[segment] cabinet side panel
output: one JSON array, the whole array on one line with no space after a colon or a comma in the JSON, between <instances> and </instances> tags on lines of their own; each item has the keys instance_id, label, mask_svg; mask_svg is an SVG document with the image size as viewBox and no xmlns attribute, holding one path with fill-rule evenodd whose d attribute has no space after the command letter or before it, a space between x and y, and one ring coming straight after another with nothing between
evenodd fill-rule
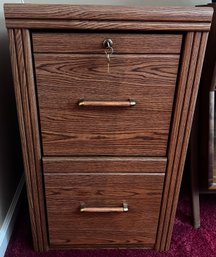
<instances>
[{"instance_id":1,"label":"cabinet side panel","mask_svg":"<svg viewBox=\"0 0 216 257\"><path fill-rule=\"evenodd\" d=\"M19 125L20 134L21 138L22 150L25 174L27 191L28 191L28 197L30 216L32 230L32 234L34 246L36 250L38 245L37 239L37 235L35 217L33 212L34 208L33 196L32 191L30 172L29 173L30 170L28 156L27 144L25 127L23 111L23 107L21 94L20 89L20 82L18 70L19 64L18 66L16 43L15 39L14 30L9 28L8 32L9 36L9 43L11 58L12 69L14 85L15 95L16 99L17 109Z\"/></svg>"},{"instance_id":2,"label":"cabinet side panel","mask_svg":"<svg viewBox=\"0 0 216 257\"><path fill-rule=\"evenodd\" d=\"M192 125L196 102L201 74L204 57L206 44L207 44L208 33L196 33L195 35L193 56L191 62L191 69L194 65L196 70L192 73L193 75L188 82L188 88L191 88L190 93L187 98L185 98L186 103L185 104L188 108L188 112L184 114L185 116L183 117L184 121L182 121L180 135L182 135L182 144L181 148L178 148L179 155L178 164L173 169L178 171L176 178L176 183L173 193L172 191L173 197L172 203L173 202L171 210L170 220L168 223L167 235L167 239L165 249L168 249L170 244L172 233L172 225L174 222L175 214L177 206L181 183L187 151L189 141L190 133ZM197 51L198 55L196 58L195 56ZM196 59L196 64L195 62Z\"/></svg>"},{"instance_id":3,"label":"cabinet side panel","mask_svg":"<svg viewBox=\"0 0 216 257\"><path fill-rule=\"evenodd\" d=\"M189 32L186 37L181 69L180 73L178 90L176 100L177 98L173 120L173 124L171 132L170 144L171 146L168 152L168 161L166 182L163 197L159 228L156 249L165 250L169 248L177 204L180 188L187 148L196 100L204 54L208 33L197 33Z\"/></svg>"},{"instance_id":4,"label":"cabinet side panel","mask_svg":"<svg viewBox=\"0 0 216 257\"><path fill-rule=\"evenodd\" d=\"M167 191L167 201L166 210L163 228L163 235L161 241L161 247L163 248L165 247L167 238L166 237L170 219L166 217L170 216L172 210L171 210L173 203L173 195L177 182L176 178L178 175L178 164L180 160L180 154L182 146L183 137L183 133L184 127L180 126L183 124L185 125L188 108L188 100L187 100L190 95L191 87L192 86L190 82L195 71L196 61L197 56L198 58L198 51L194 51L198 45L195 45L195 33L193 39L191 43L191 47L189 56L189 60L187 72L180 74L180 88L184 82L184 97L180 99L182 99L181 105L176 106L174 118L173 123L173 127L170 142L171 146L168 153L170 161L168 165L167 171L170 176L170 180L169 185ZM185 62L183 58L182 69L184 69ZM194 56L193 66L190 65ZM187 51L187 46L185 46L185 51ZM177 98L179 97L177 94Z\"/></svg>"},{"instance_id":5,"label":"cabinet side panel","mask_svg":"<svg viewBox=\"0 0 216 257\"><path fill-rule=\"evenodd\" d=\"M173 119L172 133L171 136L169 144L171 146L169 149L169 156L167 168L167 174L165 179L165 183L162 202L160 218L159 222L159 226L156 245L156 249L158 250L162 250L161 243L161 239L164 235L163 232L163 228L166 217L167 199L168 199L172 173L171 172L175 153L176 145L176 141L175 136L176 138L178 134L178 130L180 122L180 113L182 109L183 101L185 94L184 95L185 90L188 73L191 53L191 51L193 44L194 33L188 33L185 39L184 50L182 58L182 66L180 75L178 88L175 107L175 113Z\"/></svg>"},{"instance_id":6,"label":"cabinet side panel","mask_svg":"<svg viewBox=\"0 0 216 257\"><path fill-rule=\"evenodd\" d=\"M30 108L29 103L29 96L32 92L27 88L33 85L33 75L31 72L32 80L28 80L30 75L26 75L31 71L27 70L27 66L31 67L30 50L30 42L26 42L29 37L29 31L15 30L8 30L10 42L11 59L15 91L18 115L24 163L25 169L26 182L28 194L29 208L31 223L34 249L38 251L42 251L46 249L47 245L47 239L45 226L45 222L41 217L45 217L43 204L42 189L38 188L39 175L41 174L39 161L40 157L39 148L34 147L37 140L39 147L39 139L37 135L37 125L32 123L33 117L37 117ZM40 187L42 187L42 183L40 183ZM25 35L25 41L24 39L23 35ZM25 52L24 49L24 44L25 46Z\"/></svg>"},{"instance_id":7,"label":"cabinet side panel","mask_svg":"<svg viewBox=\"0 0 216 257\"><path fill-rule=\"evenodd\" d=\"M32 53L31 44L30 34L29 30L24 29L22 30L23 48L24 59L25 63L26 77L27 84L26 84L28 96L29 103L30 119L31 125L31 129L32 135L31 133L34 155L34 166L35 168L32 174L32 178L34 182L35 180L35 184L37 191L37 196L36 200L38 201L38 206L40 214L40 224L42 235L42 242L43 244L41 249L47 249L48 245L47 238L48 238L47 234L46 223L46 214L44 201L43 178L42 174L41 157L41 150L39 130L38 115L36 98L35 85L33 67Z\"/></svg>"}]
</instances>

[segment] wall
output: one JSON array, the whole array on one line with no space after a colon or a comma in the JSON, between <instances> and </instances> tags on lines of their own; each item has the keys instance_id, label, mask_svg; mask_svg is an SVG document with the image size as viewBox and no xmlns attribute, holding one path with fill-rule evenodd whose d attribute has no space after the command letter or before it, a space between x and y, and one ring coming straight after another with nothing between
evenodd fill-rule
<instances>
[{"instance_id":1,"label":"wall","mask_svg":"<svg viewBox=\"0 0 216 257\"><path fill-rule=\"evenodd\" d=\"M14 211L16 208L16 204L23 182L21 179L23 171L21 151L15 103L12 78L10 66L9 50L8 47L7 33L4 22L3 9L3 2L7 1L0 1L0 256L2 256L9 237L10 231L12 228L12 222L14 215ZM12 2L11 0L6 2Z\"/></svg>"},{"instance_id":2,"label":"wall","mask_svg":"<svg viewBox=\"0 0 216 257\"><path fill-rule=\"evenodd\" d=\"M157 5L166 6L179 5L177 6L184 5L189 5L191 6L205 4L211 2L211 0L207 1L208 0L24 0L25 3L67 3L82 4L80 3L89 4L114 4L112 5L118 4L122 4L122 3L126 4L130 4L135 5L133 4L153 5Z\"/></svg>"}]
</instances>

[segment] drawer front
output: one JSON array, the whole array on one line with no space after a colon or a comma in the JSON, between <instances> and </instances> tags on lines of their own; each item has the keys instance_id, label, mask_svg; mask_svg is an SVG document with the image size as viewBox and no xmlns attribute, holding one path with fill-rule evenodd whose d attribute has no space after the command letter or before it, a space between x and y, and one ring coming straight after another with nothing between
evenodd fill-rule
<instances>
[{"instance_id":1,"label":"drawer front","mask_svg":"<svg viewBox=\"0 0 216 257\"><path fill-rule=\"evenodd\" d=\"M107 60L104 54L67 54L35 54L36 75L43 148L44 155L65 155L119 155L148 156L165 156L166 152L173 104L179 59L179 55L135 55L131 54L119 55L112 54L110 65L110 73L107 72ZM104 107L82 106L77 105L80 99L91 101L125 102L129 99L135 100L137 104L130 107L108 106Z\"/></svg>"},{"instance_id":2,"label":"drawer front","mask_svg":"<svg viewBox=\"0 0 216 257\"><path fill-rule=\"evenodd\" d=\"M167 50L171 54L179 54L181 49L182 38L182 34L142 34L130 33L132 34L124 33L79 33L75 32L71 33L43 33L32 33L33 47L33 52L56 53L97 53L99 54L104 53L103 42L106 39L112 39L114 51L116 54L121 53L163 53L167 53Z\"/></svg>"},{"instance_id":3,"label":"drawer front","mask_svg":"<svg viewBox=\"0 0 216 257\"><path fill-rule=\"evenodd\" d=\"M51 247L62 246L88 246L93 245L111 247L115 245L131 247L136 246L153 248L155 243L159 216L162 191L164 178L164 174L158 175L113 175L45 175L45 184L48 221L49 238ZM128 211L121 210L123 203L128 205ZM86 209L81 212L81 208Z\"/></svg>"}]
</instances>

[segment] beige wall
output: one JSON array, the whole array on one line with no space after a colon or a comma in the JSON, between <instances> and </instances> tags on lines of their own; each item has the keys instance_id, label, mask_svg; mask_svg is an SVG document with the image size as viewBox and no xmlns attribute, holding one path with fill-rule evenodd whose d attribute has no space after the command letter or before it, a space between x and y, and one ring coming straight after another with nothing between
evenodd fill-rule
<instances>
[{"instance_id":1,"label":"beige wall","mask_svg":"<svg viewBox=\"0 0 216 257\"><path fill-rule=\"evenodd\" d=\"M82 4L80 3L89 4L114 4L112 5L119 4L130 4L134 5L134 4L153 5L169 6L176 5L190 5L192 6L201 4L205 4L211 2L211 0L207 1L208 0L24 0L25 3L67 3Z\"/></svg>"},{"instance_id":2,"label":"beige wall","mask_svg":"<svg viewBox=\"0 0 216 257\"><path fill-rule=\"evenodd\" d=\"M4 22L3 11L3 2L12 2L10 1L0 1L0 230L3 223L21 176L23 168L22 169L21 152L19 140L17 120L14 95L11 72L8 46L7 33ZM17 1L12 1L15 2L19 2Z\"/></svg>"}]
</instances>

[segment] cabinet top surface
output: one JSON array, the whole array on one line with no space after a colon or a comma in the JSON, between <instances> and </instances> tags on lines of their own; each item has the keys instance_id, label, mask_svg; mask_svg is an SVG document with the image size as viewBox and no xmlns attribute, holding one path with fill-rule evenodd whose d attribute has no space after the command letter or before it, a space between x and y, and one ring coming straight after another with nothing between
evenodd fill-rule
<instances>
[{"instance_id":1,"label":"cabinet top surface","mask_svg":"<svg viewBox=\"0 0 216 257\"><path fill-rule=\"evenodd\" d=\"M73 20L75 19L84 20L128 20L157 21L183 21L206 22L210 22L212 17L212 8L201 7L175 6L166 7L164 6L144 6L140 1L136 0L135 2L124 0L126 1L118 0L114 5L114 1L108 2L102 0L102 4L96 5L92 5L93 1L83 1L84 4L78 4L77 0L70 2L74 4L5 4L4 7L6 20L9 19L59 19ZM99 2L93 2L98 4ZM108 5L105 3L111 3Z\"/></svg>"},{"instance_id":2,"label":"cabinet top surface","mask_svg":"<svg viewBox=\"0 0 216 257\"><path fill-rule=\"evenodd\" d=\"M134 5L145 6L192 6L204 4L204 5L210 1L206 0L192 0L194 1L183 0L179 1L179 0L132 0L60 0L45 0L47 1L41 0L25 0L24 2L27 4L45 4L43 3L50 4L67 4L88 5L116 5L125 6L129 5L134 6Z\"/></svg>"}]
</instances>

